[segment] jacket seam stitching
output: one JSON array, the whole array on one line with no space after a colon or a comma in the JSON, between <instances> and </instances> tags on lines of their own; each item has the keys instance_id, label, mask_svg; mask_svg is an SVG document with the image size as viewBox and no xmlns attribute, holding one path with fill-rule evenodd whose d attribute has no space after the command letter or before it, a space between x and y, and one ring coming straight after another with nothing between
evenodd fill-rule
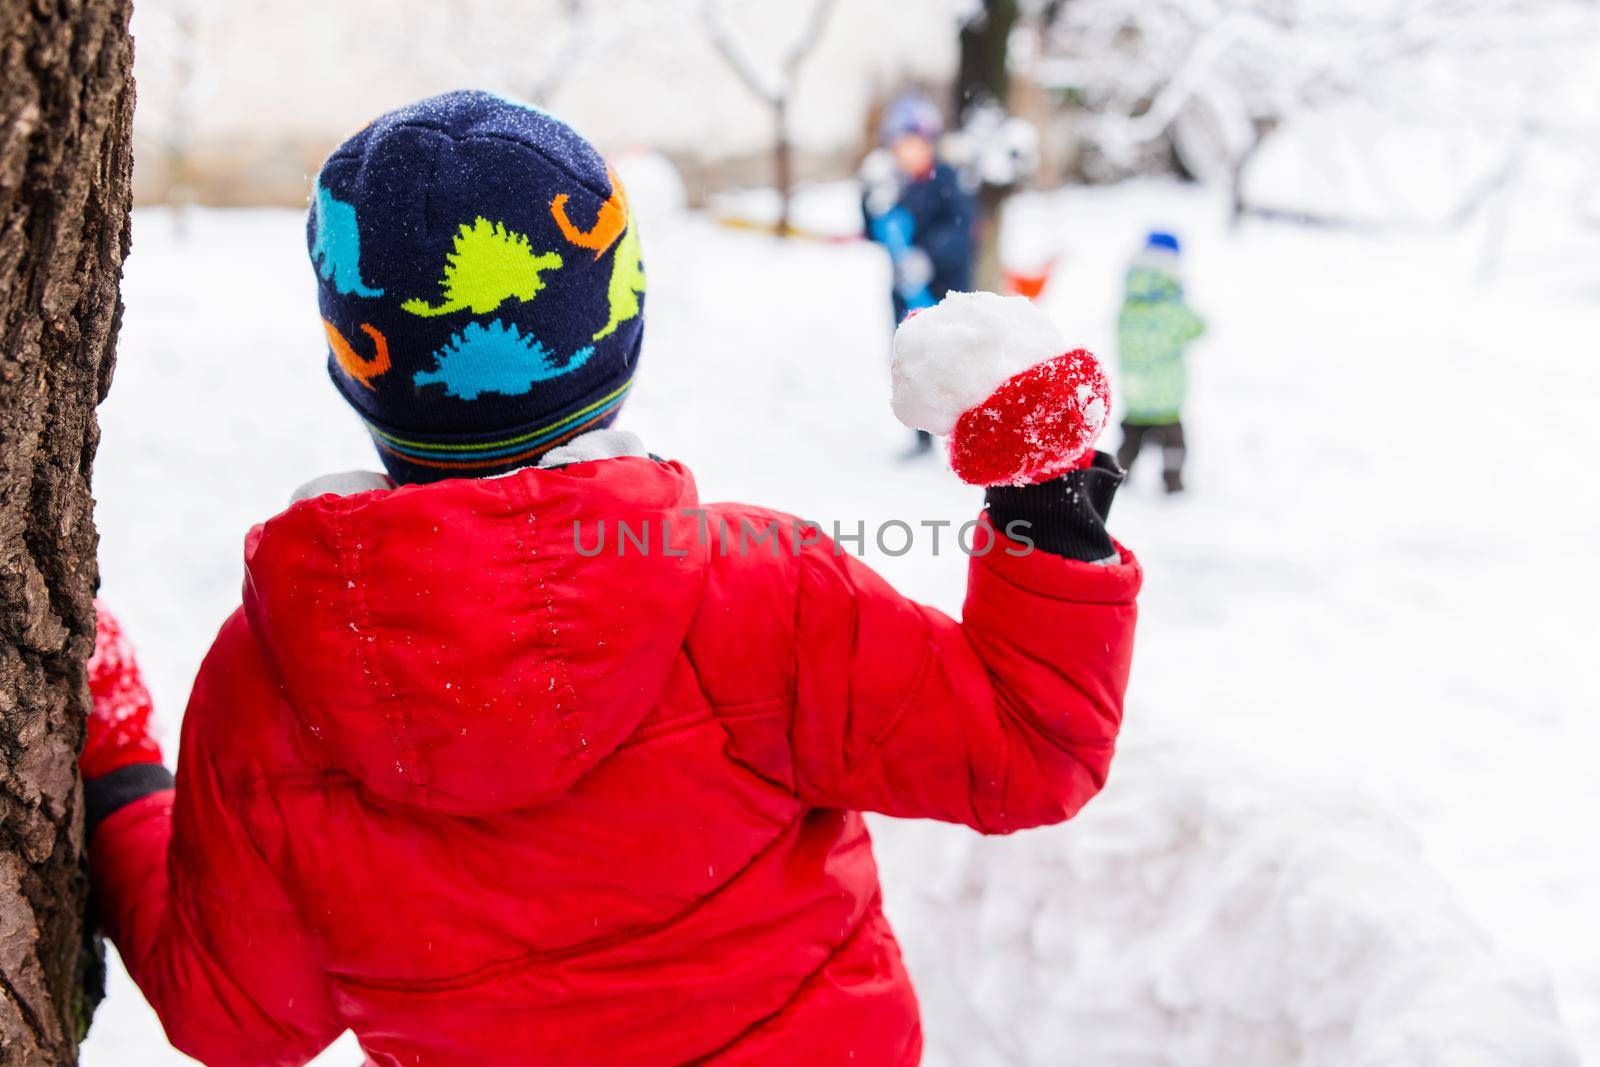
<instances>
[{"instance_id":1,"label":"jacket seam stitching","mask_svg":"<svg viewBox=\"0 0 1600 1067\"><path fill-rule=\"evenodd\" d=\"M359 788L361 784L359 778L347 771L336 768L329 769L273 772L261 771L241 777L235 785L235 789L241 799L267 794L280 787L309 787L322 788L334 783L352 788Z\"/></svg>"},{"instance_id":2,"label":"jacket seam stitching","mask_svg":"<svg viewBox=\"0 0 1600 1067\"><path fill-rule=\"evenodd\" d=\"M1011 653L1030 664L1050 672L1074 692L1093 713L1096 719L1101 719L1106 705L1084 682L1014 641L1005 641ZM1032 710L1008 701L1005 706L1013 716L1038 732L1063 740L1069 745L1090 746L1101 744L1114 744L1095 734L1084 735L1077 732L1054 728L1042 721ZM1112 716L1113 726L1120 729L1121 716L1120 712Z\"/></svg>"},{"instance_id":3,"label":"jacket seam stitching","mask_svg":"<svg viewBox=\"0 0 1600 1067\"><path fill-rule=\"evenodd\" d=\"M276 909L238 901L216 892L205 885L205 880L186 860L175 860L174 869L181 877L184 898L195 904L230 912L242 912L258 918L268 918L292 923L297 933L306 933L307 929L301 915L293 909Z\"/></svg>"},{"instance_id":4,"label":"jacket seam stitching","mask_svg":"<svg viewBox=\"0 0 1600 1067\"><path fill-rule=\"evenodd\" d=\"M836 944L832 945L817 966L803 976L779 1007L755 1020L728 1040L691 1061L690 1067L707 1064L724 1053L734 1049L768 1024L783 1017L789 1010L798 996L816 980L865 929L868 923L881 914L882 904L882 892L879 886L870 896L856 921Z\"/></svg>"},{"instance_id":5,"label":"jacket seam stitching","mask_svg":"<svg viewBox=\"0 0 1600 1067\"><path fill-rule=\"evenodd\" d=\"M631 736L618 745L615 751L620 751L667 738L690 730L706 723L714 723L716 719L714 709L707 707L669 719L661 721L639 729Z\"/></svg>"},{"instance_id":6,"label":"jacket seam stitching","mask_svg":"<svg viewBox=\"0 0 1600 1067\"><path fill-rule=\"evenodd\" d=\"M875 764L890 739L903 723L915 701L920 698L927 683L934 654L927 618L919 606L916 610L923 627L923 653L913 679L887 723L872 737L859 757L852 762L845 753L839 792L848 793ZM802 555L798 572L795 603L795 631L796 678L798 683L800 654L799 623L801 590L810 561ZM797 764L798 756L791 741L791 760ZM798 684L795 705L798 713ZM797 772L794 781L801 782Z\"/></svg>"},{"instance_id":7,"label":"jacket seam stitching","mask_svg":"<svg viewBox=\"0 0 1600 1067\"><path fill-rule=\"evenodd\" d=\"M364 593L363 575L356 555L349 551L347 543L350 508L339 508L338 521L334 524L336 553L342 574L347 580L347 599L351 615L358 655L377 692L385 721L388 726L404 778L412 785L422 785L418 756L409 736L406 710L401 696L392 683L377 654L376 631Z\"/></svg>"},{"instance_id":8,"label":"jacket seam stitching","mask_svg":"<svg viewBox=\"0 0 1600 1067\"><path fill-rule=\"evenodd\" d=\"M536 521L531 493L518 479L508 479L506 484L516 486L516 492L522 499L522 514L513 525L513 535L525 558L525 570L536 610L542 608L546 626L551 642L551 659L560 675L559 687L564 692L557 696L555 712L565 743L564 762L578 754L584 743L580 735L574 731L572 717L577 714L577 696L560 640L560 629L556 617L553 599L538 567L537 547L524 536L524 524L530 534L534 531Z\"/></svg>"},{"instance_id":9,"label":"jacket seam stitching","mask_svg":"<svg viewBox=\"0 0 1600 1067\"><path fill-rule=\"evenodd\" d=\"M756 701L746 701L726 704L712 701L711 705L719 718L729 720L740 720L748 718L755 718L781 711L791 703L786 697L774 697Z\"/></svg>"},{"instance_id":10,"label":"jacket seam stitching","mask_svg":"<svg viewBox=\"0 0 1600 1067\"><path fill-rule=\"evenodd\" d=\"M1105 598L1061 595L1041 590L1017 580L1005 574L991 562L980 558L980 565L989 575L1007 586L1027 595L1061 603L1114 607L1136 604L1136 593L1125 597ZM1108 569L1094 564L1057 557L1067 562L1095 568L1100 571ZM1118 562L1117 567L1128 567L1127 563ZM1119 561L1122 556L1119 549Z\"/></svg>"},{"instance_id":11,"label":"jacket seam stitching","mask_svg":"<svg viewBox=\"0 0 1600 1067\"><path fill-rule=\"evenodd\" d=\"M270 1053L274 1056L286 1055L298 1060L315 1055L325 1049L325 1044L312 1040L301 1040L291 1044L281 1044L268 1040L248 1037L239 1030L226 1030L202 1019L199 1015L185 1008L173 1009L171 999L163 1003L164 1018L161 1019L163 1031L167 1032L167 1017L178 1019L182 1028L199 1033L224 1045L231 1051L240 1051L244 1049L258 1049Z\"/></svg>"},{"instance_id":12,"label":"jacket seam stitching","mask_svg":"<svg viewBox=\"0 0 1600 1067\"><path fill-rule=\"evenodd\" d=\"M790 675L789 713L787 727L785 731L789 758L789 781L793 782L796 795L803 795L809 777L801 773L801 762L795 736L801 712L802 667L801 620L803 589L808 565L806 557L801 556L796 567L789 637L792 656Z\"/></svg>"},{"instance_id":13,"label":"jacket seam stitching","mask_svg":"<svg viewBox=\"0 0 1600 1067\"><path fill-rule=\"evenodd\" d=\"M543 964L561 963L662 933L708 908L737 880L737 876L705 894L695 897L688 905L661 921L636 927L625 927L602 937L549 950L534 949L511 958L491 961L464 973L437 978L386 979L331 972L327 975L330 983L364 989L404 993L430 994L463 990L521 970L529 970ZM774 835L743 863L741 872L770 854L811 810L802 806L790 819L774 826Z\"/></svg>"},{"instance_id":14,"label":"jacket seam stitching","mask_svg":"<svg viewBox=\"0 0 1600 1067\"><path fill-rule=\"evenodd\" d=\"M875 766L889 742L908 718L913 705L921 698L932 672L931 667L935 658L933 644L928 638L926 617L922 616L924 624L924 652L913 680L889 720L871 740L853 768L848 771L842 788L847 792L857 785L868 770Z\"/></svg>"}]
</instances>

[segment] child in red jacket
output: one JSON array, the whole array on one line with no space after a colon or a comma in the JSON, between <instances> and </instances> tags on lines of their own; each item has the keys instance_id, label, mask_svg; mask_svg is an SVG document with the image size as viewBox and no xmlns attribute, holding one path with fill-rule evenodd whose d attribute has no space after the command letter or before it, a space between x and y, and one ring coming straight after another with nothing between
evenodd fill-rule
<instances>
[{"instance_id":1,"label":"child in red jacket","mask_svg":"<svg viewBox=\"0 0 1600 1067\"><path fill-rule=\"evenodd\" d=\"M908 600L812 529L757 507L700 504L687 469L651 456L609 425L637 366L645 281L622 187L586 142L548 115L482 93L451 93L381 117L334 153L318 176L308 229L335 384L368 423L390 476L310 494L248 535L244 597L202 665L186 715L175 790L143 728L149 702L112 622L105 620L93 670L96 710L84 759L94 881L106 929L177 1047L212 1065L302 1065L348 1028L379 1066L914 1065L922 1047L915 999L883 911L862 810L954 821L994 834L1068 819L1105 783L1128 670L1140 571L1102 526L1120 474L1104 457L1043 484L992 491L985 521L996 547L973 559L962 622ZM1035 551L996 532L1030 521Z\"/></svg>"}]
</instances>

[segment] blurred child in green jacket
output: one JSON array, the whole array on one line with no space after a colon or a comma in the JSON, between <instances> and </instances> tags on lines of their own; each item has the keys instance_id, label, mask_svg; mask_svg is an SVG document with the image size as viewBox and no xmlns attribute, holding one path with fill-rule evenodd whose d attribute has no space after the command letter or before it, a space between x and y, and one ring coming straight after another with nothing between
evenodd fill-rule
<instances>
[{"instance_id":1,"label":"blurred child in green jacket","mask_svg":"<svg viewBox=\"0 0 1600 1067\"><path fill-rule=\"evenodd\" d=\"M1189 344L1204 333L1205 321L1184 302L1181 278L1179 241L1172 234L1156 231L1149 234L1145 247L1129 268L1118 326L1120 381L1123 398L1123 440L1117 456L1120 466L1130 469L1146 442L1159 443L1163 451L1163 478L1168 493L1183 490L1182 468L1186 452L1181 413L1187 386L1185 352Z\"/></svg>"}]
</instances>

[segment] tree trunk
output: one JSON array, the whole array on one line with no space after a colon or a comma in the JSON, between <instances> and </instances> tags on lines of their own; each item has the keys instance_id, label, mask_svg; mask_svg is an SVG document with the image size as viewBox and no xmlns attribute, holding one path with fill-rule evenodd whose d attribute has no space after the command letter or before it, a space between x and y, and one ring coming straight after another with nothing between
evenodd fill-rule
<instances>
[{"instance_id":1,"label":"tree trunk","mask_svg":"<svg viewBox=\"0 0 1600 1067\"><path fill-rule=\"evenodd\" d=\"M974 246L973 283L977 290L998 293L1005 292L1000 244L1005 203L1013 191L1010 187L982 184L977 193L978 208Z\"/></svg>"},{"instance_id":2,"label":"tree trunk","mask_svg":"<svg viewBox=\"0 0 1600 1067\"><path fill-rule=\"evenodd\" d=\"M1004 107L1009 100L1010 78L1008 58L1009 41L1019 15L1017 0L984 0L983 11L961 28L959 40L959 63L956 84L956 113L959 119L974 105L990 102Z\"/></svg>"},{"instance_id":3,"label":"tree trunk","mask_svg":"<svg viewBox=\"0 0 1600 1067\"><path fill-rule=\"evenodd\" d=\"M1277 123L1271 120L1255 119L1252 123L1254 137L1250 145L1233 161L1230 172L1230 197L1231 203L1230 230L1237 231L1251 208L1245 190L1245 184L1250 167L1269 137L1277 127Z\"/></svg>"},{"instance_id":4,"label":"tree trunk","mask_svg":"<svg viewBox=\"0 0 1600 1067\"><path fill-rule=\"evenodd\" d=\"M93 595L98 581L89 476L98 438L95 410L109 383L121 308L118 285L129 238L132 91L128 0L0 0L0 1063L17 1067L64 1067L73 1063L92 1008L95 962L83 939L86 889L76 755L81 745L87 704L85 663L94 641Z\"/></svg>"},{"instance_id":5,"label":"tree trunk","mask_svg":"<svg viewBox=\"0 0 1600 1067\"><path fill-rule=\"evenodd\" d=\"M959 39L959 63L955 89L955 107L958 120L964 123L972 109L989 105L1006 108L1010 97L1009 42L1019 16L1018 0L984 0L982 12L961 28ZM1001 220L1005 202L1016 188L985 183L978 190L978 217L975 238L974 287L980 290L1001 292L1003 288L1000 246Z\"/></svg>"},{"instance_id":6,"label":"tree trunk","mask_svg":"<svg viewBox=\"0 0 1600 1067\"><path fill-rule=\"evenodd\" d=\"M793 188L793 149L788 119L788 96L780 96L773 105L775 129L774 152L775 183L779 201L779 213L775 231L779 237L789 237L792 231L791 215Z\"/></svg>"}]
</instances>

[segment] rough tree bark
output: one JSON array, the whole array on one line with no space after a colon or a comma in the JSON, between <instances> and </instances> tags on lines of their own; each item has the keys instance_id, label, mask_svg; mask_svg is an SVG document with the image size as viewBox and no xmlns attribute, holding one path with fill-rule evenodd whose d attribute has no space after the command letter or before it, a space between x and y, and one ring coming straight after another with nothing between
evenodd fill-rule
<instances>
[{"instance_id":1,"label":"rough tree bark","mask_svg":"<svg viewBox=\"0 0 1600 1067\"><path fill-rule=\"evenodd\" d=\"M129 240L132 90L129 0L0 0L0 1063L17 1067L64 1067L76 1062L76 1047L92 1010L94 954L86 949L81 794L75 770L87 705L85 662L93 646L97 542L88 480L99 435L94 410L109 385L120 313L119 277Z\"/></svg>"}]
</instances>

